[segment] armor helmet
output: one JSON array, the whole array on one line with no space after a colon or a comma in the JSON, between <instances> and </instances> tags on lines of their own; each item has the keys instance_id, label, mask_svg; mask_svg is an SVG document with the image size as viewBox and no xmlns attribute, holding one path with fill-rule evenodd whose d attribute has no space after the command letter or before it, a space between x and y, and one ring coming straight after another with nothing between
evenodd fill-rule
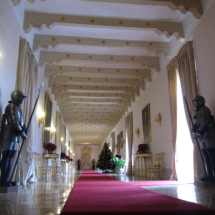
<instances>
[{"instance_id":1,"label":"armor helmet","mask_svg":"<svg viewBox=\"0 0 215 215\"><path fill-rule=\"evenodd\" d=\"M11 96L11 100L16 103L18 104L22 104L24 100L27 96L26 96L21 92L23 91L18 90L14 90L13 92L12 90Z\"/></svg>"},{"instance_id":2,"label":"armor helmet","mask_svg":"<svg viewBox=\"0 0 215 215\"><path fill-rule=\"evenodd\" d=\"M192 102L197 109L199 109L201 107L205 106L205 101L204 97L203 97L199 95L197 96L196 96L194 100Z\"/></svg>"}]
</instances>

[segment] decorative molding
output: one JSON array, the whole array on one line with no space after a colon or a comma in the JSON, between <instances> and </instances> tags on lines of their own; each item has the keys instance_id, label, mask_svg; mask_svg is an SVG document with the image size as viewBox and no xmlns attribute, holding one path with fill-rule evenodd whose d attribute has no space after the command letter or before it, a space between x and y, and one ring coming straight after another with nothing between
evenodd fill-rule
<instances>
[{"instance_id":1,"label":"decorative molding","mask_svg":"<svg viewBox=\"0 0 215 215\"><path fill-rule=\"evenodd\" d=\"M110 28L115 28L119 29L121 28L144 29L155 30L156 32L160 32L159 36L163 31L163 34L169 37L177 35L177 38L184 38L184 33L182 23L178 22L153 21L148 22L148 20L143 20L123 19L122 22L124 24L119 24L119 19L107 18L101 17L97 17L95 22L89 22L93 17L78 16L59 14L38 13L34 12L25 12L24 29L25 33L29 33L33 27L41 31L45 28L51 29L56 25L61 25L74 26L72 25L89 26L99 28L103 27ZM63 16L64 20L61 20Z\"/></svg>"},{"instance_id":2,"label":"decorative molding","mask_svg":"<svg viewBox=\"0 0 215 215\"><path fill-rule=\"evenodd\" d=\"M125 79L132 79L137 78L135 79L143 80L145 77L150 83L151 81L151 71L142 69L143 70L137 70L140 72L136 73L134 72L131 74L128 73L124 74L123 72L117 73L113 70L109 69L111 70L107 73L96 73L90 72L92 73L86 72L70 72L63 70L45 70L44 75L45 78L51 77L52 76L56 78L57 77L65 76L68 77L73 77L72 81L78 81L77 77L78 78L79 77L83 78L80 80L83 81L87 76L89 82L89 80L96 82L96 78L106 79L108 78ZM112 72L113 71L115 72ZM100 81L99 82L100 84Z\"/></svg>"},{"instance_id":3,"label":"decorative molding","mask_svg":"<svg viewBox=\"0 0 215 215\"><path fill-rule=\"evenodd\" d=\"M122 78L118 77L112 78L103 78L95 77L91 78L85 77L79 77L63 76L59 76L53 77L55 76L50 76L49 79L49 86L51 86L54 84L62 84L69 83L74 84L76 83L82 85L91 85L97 86L95 85L113 86L141 86L143 82L144 81L137 78ZM145 77L150 81L150 76Z\"/></svg>"},{"instance_id":4,"label":"decorative molding","mask_svg":"<svg viewBox=\"0 0 215 215\"><path fill-rule=\"evenodd\" d=\"M88 56L90 55L86 54L72 53L59 52L55 52L41 51L40 53L40 57L39 62L40 66L44 66L46 64L55 65L53 64L58 64L65 62L76 62L78 67L80 67L82 62L86 63L90 67L92 67L90 63L91 62L95 65L99 66L103 64L107 67L111 68L112 64L115 68L117 64L118 65L122 65L120 66L124 68L143 69L148 69L154 68L156 72L160 71L160 64L159 59L158 57L140 56L132 56L124 55L126 56L120 55L116 55L114 56L114 60L110 60L111 55L102 55L96 54L92 55L93 61L89 60ZM113 64L109 62L114 61ZM125 67L125 63L126 65L128 67ZM138 66L139 68L136 67Z\"/></svg>"},{"instance_id":5,"label":"decorative molding","mask_svg":"<svg viewBox=\"0 0 215 215\"><path fill-rule=\"evenodd\" d=\"M22 0L11 0L13 5L14 6L18 6ZM33 3L37 1L35 0L28 0L29 3ZM44 2L47 0L41 0L40 1Z\"/></svg>"},{"instance_id":6,"label":"decorative molding","mask_svg":"<svg viewBox=\"0 0 215 215\"><path fill-rule=\"evenodd\" d=\"M81 46L87 45L99 47L104 47L104 45L101 45L102 41L105 39L99 38L75 37L64 36L52 35L48 35L36 34L34 37L33 48L34 52L36 52L40 49L48 50L52 49L56 49L61 45L76 45L76 47L78 43L77 40L81 41L79 44ZM166 58L170 56L170 50L169 43L165 42L160 42L152 41L154 42L142 41L134 41L122 40L106 39L105 42L105 47L125 47L129 48L134 47L140 48L140 47L144 49L149 53L153 53L155 55L163 54Z\"/></svg>"},{"instance_id":7,"label":"decorative molding","mask_svg":"<svg viewBox=\"0 0 215 215\"><path fill-rule=\"evenodd\" d=\"M135 97L134 95L135 94L131 95L127 93L107 93L101 93L95 92L89 94L91 95L86 95L90 93L78 92L73 93L71 92L63 92L61 93L57 92L53 95L55 96L55 100L59 99L64 100L68 98L74 97L83 98L107 98L116 98L127 99L131 99L134 103Z\"/></svg>"},{"instance_id":8,"label":"decorative molding","mask_svg":"<svg viewBox=\"0 0 215 215\"><path fill-rule=\"evenodd\" d=\"M203 9L202 5L201 0L150 0L146 1L140 0L84 0L87 1L100 2L117 3L126 4L143 5L162 6L167 6L169 9L173 11L178 10L183 14L185 14L188 12L189 12L193 13L194 17L198 19L203 15Z\"/></svg>"}]
</instances>

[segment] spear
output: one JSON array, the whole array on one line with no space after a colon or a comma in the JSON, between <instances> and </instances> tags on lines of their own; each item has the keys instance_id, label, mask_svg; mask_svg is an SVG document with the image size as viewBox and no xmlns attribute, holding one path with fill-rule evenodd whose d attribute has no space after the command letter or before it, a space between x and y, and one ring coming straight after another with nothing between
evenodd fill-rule
<instances>
[{"instance_id":1,"label":"spear","mask_svg":"<svg viewBox=\"0 0 215 215\"><path fill-rule=\"evenodd\" d=\"M206 177L208 177L204 163L203 157L202 154L199 143L198 138L194 139L196 140L197 144L200 154L204 169L204 170ZM192 127L194 126L194 125L191 115L188 105L186 98L184 93L183 92L183 96L186 106L186 107L188 111L189 117L191 121Z\"/></svg>"},{"instance_id":2,"label":"spear","mask_svg":"<svg viewBox=\"0 0 215 215\"><path fill-rule=\"evenodd\" d=\"M44 81L43 81L39 89L38 90L38 95L34 105L33 110L30 117L29 121L27 125L27 127L25 131L25 132L27 136L28 131L33 115L35 111L36 106L39 99L41 92L42 94L42 90L44 83ZM11 183L14 173L15 169L17 165L18 160L20 156L20 154L22 150L23 145L25 141L26 140L23 140L18 154L13 170L11 174L10 181Z\"/></svg>"}]
</instances>

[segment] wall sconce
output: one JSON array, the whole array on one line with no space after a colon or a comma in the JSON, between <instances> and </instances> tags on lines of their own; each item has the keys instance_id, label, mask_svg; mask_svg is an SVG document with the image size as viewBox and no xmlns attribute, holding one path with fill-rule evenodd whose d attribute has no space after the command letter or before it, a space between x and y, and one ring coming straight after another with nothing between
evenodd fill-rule
<instances>
[{"instance_id":1,"label":"wall sconce","mask_svg":"<svg viewBox=\"0 0 215 215\"><path fill-rule=\"evenodd\" d=\"M139 139L139 128L135 128L135 133L138 137Z\"/></svg>"},{"instance_id":2,"label":"wall sconce","mask_svg":"<svg viewBox=\"0 0 215 215\"><path fill-rule=\"evenodd\" d=\"M53 135L54 137L54 135L56 131L57 130L53 127L51 127L50 131L51 139Z\"/></svg>"},{"instance_id":3,"label":"wall sconce","mask_svg":"<svg viewBox=\"0 0 215 215\"><path fill-rule=\"evenodd\" d=\"M45 114L42 110L39 114L38 123L39 121L39 128L42 123L44 126L45 122Z\"/></svg>"},{"instance_id":4,"label":"wall sconce","mask_svg":"<svg viewBox=\"0 0 215 215\"><path fill-rule=\"evenodd\" d=\"M161 114L159 112L156 118L155 117L155 122L159 124L161 127L162 117L161 119Z\"/></svg>"}]
</instances>

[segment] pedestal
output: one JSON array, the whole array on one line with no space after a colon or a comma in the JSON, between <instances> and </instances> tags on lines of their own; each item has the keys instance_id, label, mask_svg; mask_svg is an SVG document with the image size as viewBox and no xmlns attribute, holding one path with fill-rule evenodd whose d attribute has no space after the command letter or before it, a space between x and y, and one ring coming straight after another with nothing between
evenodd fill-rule
<instances>
[{"instance_id":1,"label":"pedestal","mask_svg":"<svg viewBox=\"0 0 215 215\"><path fill-rule=\"evenodd\" d=\"M198 181L194 183L196 184L194 185L201 187L215 187L215 182L203 181Z\"/></svg>"},{"instance_id":2,"label":"pedestal","mask_svg":"<svg viewBox=\"0 0 215 215\"><path fill-rule=\"evenodd\" d=\"M0 187L0 193L15 193L23 191L22 190L22 186L18 185L20 186L5 187Z\"/></svg>"}]
</instances>

